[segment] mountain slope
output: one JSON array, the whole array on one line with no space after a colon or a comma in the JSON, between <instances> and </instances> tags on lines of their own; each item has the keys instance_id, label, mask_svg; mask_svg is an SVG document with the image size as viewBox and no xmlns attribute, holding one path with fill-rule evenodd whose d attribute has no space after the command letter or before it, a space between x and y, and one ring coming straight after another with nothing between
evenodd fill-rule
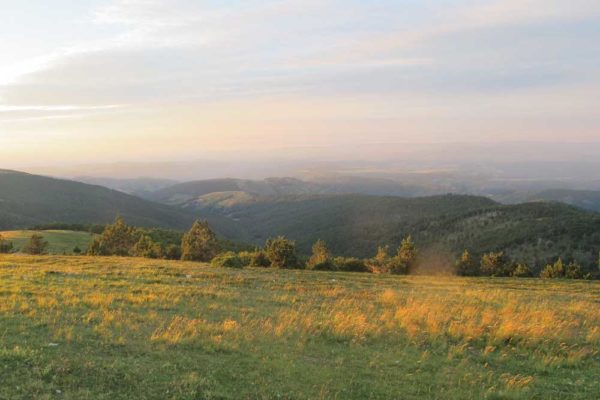
<instances>
[{"instance_id":1,"label":"mountain slope","mask_svg":"<svg viewBox=\"0 0 600 400\"><path fill-rule=\"evenodd\" d=\"M323 192L323 189L318 185L293 178L269 178L262 180L250 180L226 178L227 179L218 179L194 181L186 182L178 184L156 191L148 196L148 199L170 205L176 205L185 208L194 208L197 200L203 196L215 193L243 193L251 197L278 196L287 195L314 194Z\"/></svg>"},{"instance_id":2,"label":"mountain slope","mask_svg":"<svg viewBox=\"0 0 600 400\"><path fill-rule=\"evenodd\" d=\"M537 192L516 192L510 193L498 198L498 200L504 203L519 203L535 201L557 202L567 204L587 210L596 211L600 212L600 191L594 190L581 190L559 189L550 189Z\"/></svg>"},{"instance_id":3,"label":"mountain slope","mask_svg":"<svg viewBox=\"0 0 600 400\"><path fill-rule=\"evenodd\" d=\"M14 171L0 170L0 229L18 229L51 222L76 223L106 223L112 221L118 213L130 223L141 226L181 229L189 227L195 216L183 210L148 201L117 191L73 181L56 179Z\"/></svg>"},{"instance_id":4,"label":"mountain slope","mask_svg":"<svg viewBox=\"0 0 600 400\"><path fill-rule=\"evenodd\" d=\"M146 178L142 177L138 178L124 179L115 178L97 177L80 176L73 178L73 180L92 185L97 185L106 187L110 189L116 190L139 197L146 198L156 191L177 184L178 181L166 179Z\"/></svg>"},{"instance_id":5,"label":"mountain slope","mask_svg":"<svg viewBox=\"0 0 600 400\"><path fill-rule=\"evenodd\" d=\"M517 205L501 205L483 197L455 195L409 198L356 195L314 195L261 198L249 203L236 203L229 207L204 206L196 202L197 210L219 228L225 220L230 238L260 245L269 237L282 234L294 239L303 253L308 253L313 242L320 238L326 240L334 253L351 256L372 256L379 245L397 246L404 236L411 234L425 254L447 255L451 258L466 248L476 253L505 249L513 257L539 265L559 256L574 258L590 265L595 262L600 246L600 215L557 203L529 203Z\"/></svg>"}]
</instances>

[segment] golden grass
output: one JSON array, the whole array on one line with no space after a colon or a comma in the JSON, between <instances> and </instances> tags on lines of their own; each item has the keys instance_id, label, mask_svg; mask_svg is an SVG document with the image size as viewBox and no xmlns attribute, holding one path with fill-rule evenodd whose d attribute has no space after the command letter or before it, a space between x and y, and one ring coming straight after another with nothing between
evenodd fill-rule
<instances>
[{"instance_id":1,"label":"golden grass","mask_svg":"<svg viewBox=\"0 0 600 400\"><path fill-rule=\"evenodd\" d=\"M600 285L595 282L554 282L538 280L516 280L468 279L448 277L397 277L341 274L346 280L325 278L336 275L292 271L246 270L239 271L214 269L190 263L111 258L101 259L82 257L29 257L12 255L0 257L0 317L20 316L47 326L51 334L49 340L73 343L88 340L91 335L107 343L118 345L141 341L171 346L208 342L215 346L239 346L263 341L305 343L317 337L347 342L356 347L385 342L388 346L410 343L420 346L441 346L450 361L471 354L488 357L496 354L506 356L510 347L525 349L543 366L574 365L598 356L600 338ZM535 377L514 372L496 375L505 390L525 390L539 382ZM430 356L426 348L422 354L423 360Z\"/></svg>"}]
</instances>

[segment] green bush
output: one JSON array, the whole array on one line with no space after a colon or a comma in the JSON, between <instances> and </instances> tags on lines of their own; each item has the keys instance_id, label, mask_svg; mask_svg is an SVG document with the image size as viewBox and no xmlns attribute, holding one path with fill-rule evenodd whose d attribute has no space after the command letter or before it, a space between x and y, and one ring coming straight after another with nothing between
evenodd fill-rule
<instances>
[{"instance_id":1,"label":"green bush","mask_svg":"<svg viewBox=\"0 0 600 400\"><path fill-rule=\"evenodd\" d=\"M413 264L410 260L406 260L403 256L398 255L391 258L388 263L387 269L390 274L394 274L398 275L399 274L403 275L408 274Z\"/></svg>"},{"instance_id":2,"label":"green bush","mask_svg":"<svg viewBox=\"0 0 600 400\"><path fill-rule=\"evenodd\" d=\"M479 267L475 261L473 260L469 251L465 250L459 259L455 262L455 273L460 276L478 276L480 273Z\"/></svg>"},{"instance_id":3,"label":"green bush","mask_svg":"<svg viewBox=\"0 0 600 400\"><path fill-rule=\"evenodd\" d=\"M324 241L319 239L315 243L312 248L312 255L306 263L306 268L312 270L329 270L327 271L335 270L336 268L331 258L331 256L326 244Z\"/></svg>"},{"instance_id":4,"label":"green bush","mask_svg":"<svg viewBox=\"0 0 600 400\"><path fill-rule=\"evenodd\" d=\"M583 279L585 275L582 267L578 264L574 262L572 262L566 267L565 277L569 279Z\"/></svg>"},{"instance_id":5,"label":"green bush","mask_svg":"<svg viewBox=\"0 0 600 400\"><path fill-rule=\"evenodd\" d=\"M164 255L166 259L171 260L180 260L182 255L181 254L181 247L177 245L173 244L169 244L166 248L164 252Z\"/></svg>"},{"instance_id":6,"label":"green bush","mask_svg":"<svg viewBox=\"0 0 600 400\"><path fill-rule=\"evenodd\" d=\"M504 277L511 276L514 266L509 261L503 252L493 252L484 254L481 260L480 268L481 274L488 276L499 277Z\"/></svg>"},{"instance_id":7,"label":"green bush","mask_svg":"<svg viewBox=\"0 0 600 400\"><path fill-rule=\"evenodd\" d=\"M5 253L9 253L13 251L13 243L9 241L4 239L2 235L0 233L0 254Z\"/></svg>"},{"instance_id":8,"label":"green bush","mask_svg":"<svg viewBox=\"0 0 600 400\"><path fill-rule=\"evenodd\" d=\"M249 261L248 265L251 267L268 267L272 264L268 257L265 251L261 250L256 250L256 251L249 253Z\"/></svg>"},{"instance_id":9,"label":"green bush","mask_svg":"<svg viewBox=\"0 0 600 400\"><path fill-rule=\"evenodd\" d=\"M244 268L244 262L241 257L237 254L233 252L226 252L218 255L211 260L211 265L215 267L234 268Z\"/></svg>"},{"instance_id":10,"label":"green bush","mask_svg":"<svg viewBox=\"0 0 600 400\"><path fill-rule=\"evenodd\" d=\"M48 241L45 241L43 236L38 234L33 234L30 239L28 243L23 247L22 251L27 254L38 255L47 254L49 245Z\"/></svg>"},{"instance_id":11,"label":"green bush","mask_svg":"<svg viewBox=\"0 0 600 400\"><path fill-rule=\"evenodd\" d=\"M389 265L391 258L388 253L389 246L379 246L376 255L372 258L367 260L366 264L370 271L374 273L385 273L389 272Z\"/></svg>"},{"instance_id":12,"label":"green bush","mask_svg":"<svg viewBox=\"0 0 600 400\"><path fill-rule=\"evenodd\" d=\"M514 277L532 277L533 273L527 264L522 263L518 263L514 269L512 273L513 278Z\"/></svg>"},{"instance_id":13,"label":"green bush","mask_svg":"<svg viewBox=\"0 0 600 400\"><path fill-rule=\"evenodd\" d=\"M162 247L159 243L154 242L150 237L146 235L142 235L138 241L133 247L130 252L131 255L139 257L150 258L155 259L162 258L164 253Z\"/></svg>"},{"instance_id":14,"label":"green bush","mask_svg":"<svg viewBox=\"0 0 600 400\"><path fill-rule=\"evenodd\" d=\"M347 272L371 272L369 268L366 264L364 260L356 258L336 257L333 262L337 270Z\"/></svg>"},{"instance_id":15,"label":"green bush","mask_svg":"<svg viewBox=\"0 0 600 400\"><path fill-rule=\"evenodd\" d=\"M565 278L566 274L566 268L561 258L560 258L553 264L549 264L544 267L540 274L540 278Z\"/></svg>"},{"instance_id":16,"label":"green bush","mask_svg":"<svg viewBox=\"0 0 600 400\"><path fill-rule=\"evenodd\" d=\"M297 255L295 242L289 240L283 236L278 237L273 239L269 239L266 244L265 249L267 256L271 263L271 267L276 268L298 268L299 264Z\"/></svg>"}]
</instances>

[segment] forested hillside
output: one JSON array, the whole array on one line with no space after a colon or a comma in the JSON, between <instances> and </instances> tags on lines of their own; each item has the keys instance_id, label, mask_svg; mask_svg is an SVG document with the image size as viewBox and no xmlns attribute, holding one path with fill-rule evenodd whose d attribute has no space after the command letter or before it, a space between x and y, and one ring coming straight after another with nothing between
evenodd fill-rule
<instances>
[{"instance_id":1,"label":"forested hillside","mask_svg":"<svg viewBox=\"0 0 600 400\"><path fill-rule=\"evenodd\" d=\"M0 230L27 228L35 225L53 222L70 223L92 223L101 224L113 221L117 214L122 215L129 223L140 226L184 229L189 227L195 218L192 214L183 210L155 203L100 186L90 185L72 181L56 179L12 171L0 170Z\"/></svg>"},{"instance_id":2,"label":"forested hillside","mask_svg":"<svg viewBox=\"0 0 600 400\"><path fill-rule=\"evenodd\" d=\"M588 210L600 212L600 191L589 190L551 189L535 192L523 192L517 191L500 196L498 196L498 200L507 203L519 203L535 201L556 202L567 204Z\"/></svg>"},{"instance_id":3,"label":"forested hillside","mask_svg":"<svg viewBox=\"0 0 600 400\"><path fill-rule=\"evenodd\" d=\"M453 258L465 248L477 254L494 250L505 250L508 255L538 266L560 256L576 259L583 263L591 264L595 262L600 246L600 215L557 203L529 203L518 205L502 205L483 197L452 195L405 199L407 198L357 195L340 195L335 196L302 196L267 198L249 203L237 203L229 207L206 206L198 211L205 216L220 230L227 232L229 238L262 245L267 238L281 234L296 240L300 250L306 253L317 239L324 239L335 254L364 257L372 256L380 245L398 246L402 238L410 234L426 254L435 254L436 258Z\"/></svg>"}]
</instances>

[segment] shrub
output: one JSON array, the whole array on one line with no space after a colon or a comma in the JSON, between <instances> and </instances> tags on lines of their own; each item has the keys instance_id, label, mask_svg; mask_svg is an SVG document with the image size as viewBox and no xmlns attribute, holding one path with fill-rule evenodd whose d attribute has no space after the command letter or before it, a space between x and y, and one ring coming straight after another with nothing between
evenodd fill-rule
<instances>
[{"instance_id":1,"label":"shrub","mask_svg":"<svg viewBox=\"0 0 600 400\"><path fill-rule=\"evenodd\" d=\"M44 240L43 236L39 234L33 234L30 239L28 243L23 247L22 251L27 254L38 255L46 254L49 246L48 242Z\"/></svg>"},{"instance_id":2,"label":"shrub","mask_svg":"<svg viewBox=\"0 0 600 400\"><path fill-rule=\"evenodd\" d=\"M560 257L553 265L549 264L544 267L540 274L540 277L545 278L565 278L566 269L563 262Z\"/></svg>"},{"instance_id":3,"label":"shrub","mask_svg":"<svg viewBox=\"0 0 600 400\"><path fill-rule=\"evenodd\" d=\"M480 270L483 275L491 276L495 277L510 276L514 267L508 260L503 252L492 252L483 255L480 266Z\"/></svg>"},{"instance_id":4,"label":"shrub","mask_svg":"<svg viewBox=\"0 0 600 400\"><path fill-rule=\"evenodd\" d=\"M177 245L173 244L169 244L166 248L164 252L164 257L169 260L179 260L182 258L181 251L181 247Z\"/></svg>"},{"instance_id":5,"label":"shrub","mask_svg":"<svg viewBox=\"0 0 600 400\"><path fill-rule=\"evenodd\" d=\"M379 246L376 254L372 259L367 260L366 264L370 271L374 273L385 273L389 272L388 269L390 261L390 257L388 253L389 246Z\"/></svg>"},{"instance_id":6,"label":"shrub","mask_svg":"<svg viewBox=\"0 0 600 400\"><path fill-rule=\"evenodd\" d=\"M333 259L333 263L337 270L347 272L372 272L366 264L365 261L357 258L337 257Z\"/></svg>"},{"instance_id":7,"label":"shrub","mask_svg":"<svg viewBox=\"0 0 600 400\"><path fill-rule=\"evenodd\" d=\"M335 270L336 268L331 258L329 251L325 242L319 239L315 243L312 248L312 254L310 258L306 264L307 269L314 270Z\"/></svg>"},{"instance_id":8,"label":"shrub","mask_svg":"<svg viewBox=\"0 0 600 400\"><path fill-rule=\"evenodd\" d=\"M389 260L387 269L389 273L394 274L408 274L413 264L409 261L400 256L395 256Z\"/></svg>"},{"instance_id":9,"label":"shrub","mask_svg":"<svg viewBox=\"0 0 600 400\"><path fill-rule=\"evenodd\" d=\"M298 258L297 256L295 242L289 240L282 236L278 237L267 241L265 249L267 256L271 263L271 267L276 268L298 268Z\"/></svg>"},{"instance_id":10,"label":"shrub","mask_svg":"<svg viewBox=\"0 0 600 400\"><path fill-rule=\"evenodd\" d=\"M244 263L241 257L237 254L233 252L226 252L218 255L211 260L211 265L215 267L236 268L244 268Z\"/></svg>"},{"instance_id":11,"label":"shrub","mask_svg":"<svg viewBox=\"0 0 600 400\"><path fill-rule=\"evenodd\" d=\"M82 250L77 246L75 246L72 251L73 253L78 255L82 253Z\"/></svg>"},{"instance_id":12,"label":"shrub","mask_svg":"<svg viewBox=\"0 0 600 400\"><path fill-rule=\"evenodd\" d=\"M460 276L476 276L480 274L479 267L472 258L468 250L465 250L459 259L455 263L455 273Z\"/></svg>"},{"instance_id":13,"label":"shrub","mask_svg":"<svg viewBox=\"0 0 600 400\"><path fill-rule=\"evenodd\" d=\"M13 251L13 243L9 241L4 239L4 238L0 233L0 254L5 253L9 253Z\"/></svg>"},{"instance_id":14,"label":"shrub","mask_svg":"<svg viewBox=\"0 0 600 400\"><path fill-rule=\"evenodd\" d=\"M402 241L402 245L398 248L397 255L391 258L388 253L389 246L380 246L375 257L367 261L366 263L371 272L378 273L407 274L414 265L416 258L416 251L412 242L410 236Z\"/></svg>"},{"instance_id":15,"label":"shrub","mask_svg":"<svg viewBox=\"0 0 600 400\"><path fill-rule=\"evenodd\" d=\"M584 273L583 268L578 264L574 262L571 262L567 267L565 273L565 277L569 279L583 279L585 274Z\"/></svg>"},{"instance_id":16,"label":"shrub","mask_svg":"<svg viewBox=\"0 0 600 400\"><path fill-rule=\"evenodd\" d=\"M248 265L251 267L268 267L272 264L268 257L265 251L261 250L257 250L248 254L249 260Z\"/></svg>"},{"instance_id":17,"label":"shrub","mask_svg":"<svg viewBox=\"0 0 600 400\"><path fill-rule=\"evenodd\" d=\"M552 265L548 264L542 269L540 273L540 277L546 279L550 278L554 278L553 267Z\"/></svg>"},{"instance_id":18,"label":"shrub","mask_svg":"<svg viewBox=\"0 0 600 400\"><path fill-rule=\"evenodd\" d=\"M522 263L518 263L514 269L512 273L513 278L514 277L532 277L533 275L532 271L531 270L527 264Z\"/></svg>"},{"instance_id":19,"label":"shrub","mask_svg":"<svg viewBox=\"0 0 600 400\"><path fill-rule=\"evenodd\" d=\"M163 253L162 246L158 243L154 242L150 237L146 235L142 235L138 241L131 250L131 255L139 257L151 258L155 259L163 257Z\"/></svg>"}]
</instances>

